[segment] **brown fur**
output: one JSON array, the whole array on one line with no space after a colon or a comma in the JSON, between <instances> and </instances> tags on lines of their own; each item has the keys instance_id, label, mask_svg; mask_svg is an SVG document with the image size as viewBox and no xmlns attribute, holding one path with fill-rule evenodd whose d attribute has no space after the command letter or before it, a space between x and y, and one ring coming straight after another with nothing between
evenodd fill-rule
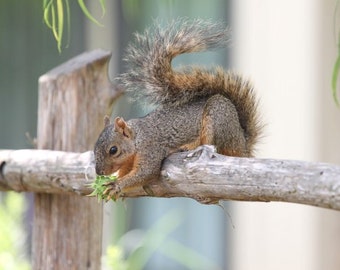
<instances>
[{"instance_id":1,"label":"brown fur","mask_svg":"<svg viewBox=\"0 0 340 270\"><path fill-rule=\"evenodd\" d=\"M118 178L120 178L126 175L131 172L133 172L137 169L138 165L138 159L137 155L133 155L125 160L123 164L120 168L118 172Z\"/></svg>"},{"instance_id":2,"label":"brown fur","mask_svg":"<svg viewBox=\"0 0 340 270\"><path fill-rule=\"evenodd\" d=\"M96 169L97 174L109 172L123 164L120 168L119 173L120 180L112 183L108 192L110 196L119 197L120 193L137 185L145 185L149 181L158 177L163 159L169 154L177 151L193 149L202 144L211 144L215 145L219 153L227 155L245 157L254 155L254 147L261 132L257 107L257 102L251 85L240 76L231 72L225 72L220 66L210 70L198 67L187 67L177 71L173 70L171 64L173 58L180 54L207 50L225 46L228 40L228 30L223 25L197 20L192 22L182 20L171 24L164 30L157 26L148 30L142 35L136 34L136 44L129 45L125 60L131 68L118 79L127 90L132 92L138 97L147 98L149 102L159 107L143 118L133 119L126 122L121 118L116 118L114 125L105 120L106 126L95 145Z\"/></svg>"},{"instance_id":3,"label":"brown fur","mask_svg":"<svg viewBox=\"0 0 340 270\"><path fill-rule=\"evenodd\" d=\"M226 72L220 66L210 70L199 67L186 67L177 71L172 69L171 62L177 56L184 53L197 52L226 46L229 40L229 30L222 24L199 20L190 21L178 20L169 24L166 29L162 29L157 25L145 31L143 35L136 34L136 44L131 44L128 48L125 60L131 68L128 72L120 76L119 81L138 98L146 98L157 105L163 105L179 107L190 102L217 94L223 95L233 103L237 111L240 123L247 141L247 156L252 156L254 152L254 147L262 130L257 110L257 102L251 85L238 74L231 72Z\"/></svg>"}]
</instances>

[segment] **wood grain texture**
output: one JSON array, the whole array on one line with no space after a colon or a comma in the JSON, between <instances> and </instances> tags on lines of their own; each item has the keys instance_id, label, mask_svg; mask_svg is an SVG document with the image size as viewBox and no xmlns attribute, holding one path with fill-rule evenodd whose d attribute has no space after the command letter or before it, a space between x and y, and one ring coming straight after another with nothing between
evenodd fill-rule
<instances>
[{"instance_id":1,"label":"wood grain texture","mask_svg":"<svg viewBox=\"0 0 340 270\"><path fill-rule=\"evenodd\" d=\"M46 150L0 150L0 164L1 168L0 179L0 190L12 190L20 192L27 191L38 193L71 194L88 195L91 191L89 186L95 177L94 160L92 151L81 153L77 153Z\"/></svg>"},{"instance_id":2,"label":"wood grain texture","mask_svg":"<svg viewBox=\"0 0 340 270\"><path fill-rule=\"evenodd\" d=\"M37 144L39 149L49 149L66 151L81 152L92 149L97 137L103 126L103 116L110 112L112 103L118 93L113 87L107 77L108 64L111 54L100 49L77 56L40 77L39 84L38 121ZM102 205L87 197L83 197L67 194L57 194L35 193L32 258L34 269L100 269L102 229ZM58 175L53 181L58 182Z\"/></svg>"},{"instance_id":3,"label":"wood grain texture","mask_svg":"<svg viewBox=\"0 0 340 270\"><path fill-rule=\"evenodd\" d=\"M122 197L139 197L144 196L167 197L188 197L206 204L216 203L221 200L256 201L261 201L265 202L276 201L297 203L333 209L340 210L340 166L330 164L288 160L261 159L228 157L215 153L213 146L202 146L193 151L176 153L164 160L160 179L155 179L146 186L127 191ZM82 154L68 153L53 151L49 154L37 153L37 156L42 155L50 158L44 162L33 153L26 155L32 157L30 169L25 165L26 160L16 161L12 160L6 156L18 157L24 155L18 154L9 154L5 151L0 151L0 164L6 160L6 164L3 168L0 183L2 189L14 189L20 191L41 189L42 192L53 192L57 193L72 192L83 195L89 194L90 191L86 185L95 179L93 152L87 152ZM10 182L20 183L20 179L25 179L26 172L19 169L24 167L39 180L32 185L30 181L21 180L22 185L18 184L11 184ZM35 159L43 170L35 169ZM62 154L62 161L58 158ZM16 150L15 152L29 150ZM78 185L73 184L78 181Z\"/></svg>"}]
</instances>

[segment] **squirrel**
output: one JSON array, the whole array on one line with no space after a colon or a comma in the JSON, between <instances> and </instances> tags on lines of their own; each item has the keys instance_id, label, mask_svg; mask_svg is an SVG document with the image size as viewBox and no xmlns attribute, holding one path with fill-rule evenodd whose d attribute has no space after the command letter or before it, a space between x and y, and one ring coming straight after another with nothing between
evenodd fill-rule
<instances>
[{"instance_id":1,"label":"squirrel","mask_svg":"<svg viewBox=\"0 0 340 270\"><path fill-rule=\"evenodd\" d=\"M207 144L215 145L217 152L224 155L243 157L252 157L254 153L254 146L258 140L261 130L258 112L258 104L251 84L240 76L232 72L226 72L220 67L207 70L197 67L185 67L178 71L172 70L172 59L180 54L210 50L226 46L229 40L229 29L222 24L199 20L190 21L186 20L181 20L170 24L164 29L156 24L142 34L135 34L135 43L128 45L125 61L129 68L127 72L118 77L118 81L128 90L138 97L146 98L150 103L158 106L155 110L143 117L126 121L120 117L115 118L113 124L106 115L104 122L105 126L96 143L94 149L96 166L96 174L101 175L110 175L118 170L118 180L106 184L107 188L104 193L109 198L118 198L130 189L139 186L146 186L150 180L159 177L163 160L172 153L194 149L200 145Z\"/></svg>"}]
</instances>

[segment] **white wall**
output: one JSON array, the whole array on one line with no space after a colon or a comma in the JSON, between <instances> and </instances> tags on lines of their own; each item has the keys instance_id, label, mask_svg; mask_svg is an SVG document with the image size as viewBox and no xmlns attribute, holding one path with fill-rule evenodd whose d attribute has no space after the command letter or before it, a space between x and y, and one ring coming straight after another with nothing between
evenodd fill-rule
<instances>
[{"instance_id":1,"label":"white wall","mask_svg":"<svg viewBox=\"0 0 340 270\"><path fill-rule=\"evenodd\" d=\"M331 160L327 156L339 156L340 115L333 102L330 89L331 71L336 49L330 34L333 30L334 1L312 0L235 0L233 7L233 66L253 81L256 91L260 97L263 120L266 125L264 137L259 147L259 157L265 157L285 159L297 159L309 161L319 161L340 162L340 158ZM231 256L231 270L260 269L297 269L301 270L326 269L340 269L334 262L340 253L340 247L333 251L332 260L325 251L331 247L332 237L325 232L325 228L333 228L333 233L340 235L340 212L321 210L313 207L283 203L234 203L231 212L236 228L230 231L233 241ZM333 107L332 115L324 111ZM328 153L322 150L328 145Z\"/></svg>"}]
</instances>

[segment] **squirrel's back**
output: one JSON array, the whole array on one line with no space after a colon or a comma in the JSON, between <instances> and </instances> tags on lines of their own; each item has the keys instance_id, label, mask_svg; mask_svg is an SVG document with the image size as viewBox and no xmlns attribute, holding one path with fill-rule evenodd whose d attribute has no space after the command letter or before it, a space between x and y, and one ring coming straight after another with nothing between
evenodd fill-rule
<instances>
[{"instance_id":1,"label":"squirrel's back","mask_svg":"<svg viewBox=\"0 0 340 270\"><path fill-rule=\"evenodd\" d=\"M124 59L130 69L118 79L133 95L145 98L152 104L178 107L190 102L217 94L221 94L228 98L236 108L241 126L244 131L246 140L251 153L258 138L261 128L259 124L256 99L251 85L237 74L225 71L219 67L209 70L196 67L186 67L178 71L174 71L171 65L172 59L178 55L186 53L204 51L227 46L229 39L229 30L222 24L199 20L188 21L184 20L178 20L163 28L158 25L146 30L142 35L135 34L135 44L130 44Z\"/></svg>"}]
</instances>

